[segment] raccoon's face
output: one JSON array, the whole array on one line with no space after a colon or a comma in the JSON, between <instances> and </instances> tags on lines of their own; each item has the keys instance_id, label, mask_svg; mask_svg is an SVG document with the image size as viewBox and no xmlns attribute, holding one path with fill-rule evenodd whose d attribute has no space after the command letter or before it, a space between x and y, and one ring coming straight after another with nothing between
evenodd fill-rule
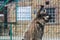
<instances>
[{"instance_id":1,"label":"raccoon's face","mask_svg":"<svg viewBox=\"0 0 60 40\"><path fill-rule=\"evenodd\" d=\"M45 22L49 22L50 19L52 19L51 15L47 15L43 16L43 18Z\"/></svg>"},{"instance_id":2,"label":"raccoon's face","mask_svg":"<svg viewBox=\"0 0 60 40\"><path fill-rule=\"evenodd\" d=\"M50 22L48 21L52 18L51 15L45 14L40 14L40 18L44 20L46 22Z\"/></svg>"}]
</instances>

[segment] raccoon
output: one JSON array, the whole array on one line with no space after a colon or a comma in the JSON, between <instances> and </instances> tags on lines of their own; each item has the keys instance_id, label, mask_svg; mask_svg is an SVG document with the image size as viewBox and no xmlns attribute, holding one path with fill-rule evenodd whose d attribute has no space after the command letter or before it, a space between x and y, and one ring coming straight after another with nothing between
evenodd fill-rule
<instances>
[{"instance_id":1,"label":"raccoon","mask_svg":"<svg viewBox=\"0 0 60 40\"><path fill-rule=\"evenodd\" d=\"M42 39L44 32L44 26L48 21L49 23L50 18L51 20L51 15L49 15L46 13L44 12L46 11L42 11L41 13L41 9L37 12L36 18L34 18L34 19L31 23L28 30L25 32L24 39L22 40L42 40ZM43 7L44 9L44 6L41 6L41 8Z\"/></svg>"}]
</instances>

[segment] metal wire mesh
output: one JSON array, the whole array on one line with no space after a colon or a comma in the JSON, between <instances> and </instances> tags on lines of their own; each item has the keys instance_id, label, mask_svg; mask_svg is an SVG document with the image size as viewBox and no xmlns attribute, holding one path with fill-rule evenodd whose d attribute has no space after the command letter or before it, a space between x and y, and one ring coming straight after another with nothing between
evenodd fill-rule
<instances>
[{"instance_id":1,"label":"metal wire mesh","mask_svg":"<svg viewBox=\"0 0 60 40\"><path fill-rule=\"evenodd\" d=\"M50 22L46 24L44 28L44 34L42 40L59 40L60 38L60 13L59 15L60 11L60 0L15 0L13 1L8 1L10 2L5 5L4 6L2 10L1 8L0 15L0 40L22 40L24 37L24 33L28 30L32 20L36 17L36 14L40 8L41 5L45 5L44 6L48 14L52 14L51 15L53 18L49 21Z\"/></svg>"}]
</instances>

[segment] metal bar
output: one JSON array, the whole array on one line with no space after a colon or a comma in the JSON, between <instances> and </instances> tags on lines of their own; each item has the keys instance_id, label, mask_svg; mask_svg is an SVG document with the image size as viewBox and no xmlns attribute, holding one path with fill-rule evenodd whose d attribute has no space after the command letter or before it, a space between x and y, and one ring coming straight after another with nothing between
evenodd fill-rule
<instances>
[{"instance_id":1,"label":"metal bar","mask_svg":"<svg viewBox=\"0 0 60 40\"><path fill-rule=\"evenodd\" d=\"M10 24L10 40L12 40L12 24Z\"/></svg>"}]
</instances>

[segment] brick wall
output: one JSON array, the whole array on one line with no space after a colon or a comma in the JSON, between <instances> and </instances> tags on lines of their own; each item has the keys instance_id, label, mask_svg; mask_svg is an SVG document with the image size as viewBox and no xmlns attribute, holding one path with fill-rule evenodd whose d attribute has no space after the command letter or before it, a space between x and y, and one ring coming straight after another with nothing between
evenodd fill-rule
<instances>
[{"instance_id":1,"label":"brick wall","mask_svg":"<svg viewBox=\"0 0 60 40\"><path fill-rule=\"evenodd\" d=\"M47 37L47 35L50 37L60 37L60 25L46 25L44 30L44 34L46 35L43 35Z\"/></svg>"}]
</instances>

